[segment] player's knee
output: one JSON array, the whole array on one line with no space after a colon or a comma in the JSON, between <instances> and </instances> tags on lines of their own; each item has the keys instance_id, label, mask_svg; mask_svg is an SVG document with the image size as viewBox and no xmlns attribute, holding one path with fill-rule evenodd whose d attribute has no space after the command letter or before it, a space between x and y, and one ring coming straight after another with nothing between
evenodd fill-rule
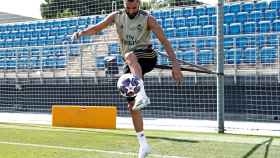
<instances>
[{"instance_id":1,"label":"player's knee","mask_svg":"<svg viewBox=\"0 0 280 158\"><path fill-rule=\"evenodd\" d=\"M138 61L136 55L132 52L128 52L130 53L126 53L125 56L125 60L126 64L131 65L137 62Z\"/></svg>"}]
</instances>

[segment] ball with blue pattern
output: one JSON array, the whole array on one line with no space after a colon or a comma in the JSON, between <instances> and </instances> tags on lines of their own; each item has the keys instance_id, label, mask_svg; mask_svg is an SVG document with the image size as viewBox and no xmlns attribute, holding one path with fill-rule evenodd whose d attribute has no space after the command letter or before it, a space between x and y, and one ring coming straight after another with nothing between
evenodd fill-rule
<instances>
[{"instance_id":1,"label":"ball with blue pattern","mask_svg":"<svg viewBox=\"0 0 280 158\"><path fill-rule=\"evenodd\" d=\"M125 97L135 97L140 90L142 86L142 82L139 77L136 76L130 73L128 73L123 75L118 79L117 86L118 90L119 90L121 95Z\"/></svg>"}]
</instances>

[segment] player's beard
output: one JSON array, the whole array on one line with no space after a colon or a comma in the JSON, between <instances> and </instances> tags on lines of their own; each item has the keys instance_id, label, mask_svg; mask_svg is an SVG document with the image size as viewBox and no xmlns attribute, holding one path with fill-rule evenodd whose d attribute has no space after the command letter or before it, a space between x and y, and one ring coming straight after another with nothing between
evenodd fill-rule
<instances>
[{"instance_id":1,"label":"player's beard","mask_svg":"<svg viewBox=\"0 0 280 158\"><path fill-rule=\"evenodd\" d=\"M135 17L138 13L138 11L134 13L129 13L126 11L127 16L131 19L134 19Z\"/></svg>"}]
</instances>

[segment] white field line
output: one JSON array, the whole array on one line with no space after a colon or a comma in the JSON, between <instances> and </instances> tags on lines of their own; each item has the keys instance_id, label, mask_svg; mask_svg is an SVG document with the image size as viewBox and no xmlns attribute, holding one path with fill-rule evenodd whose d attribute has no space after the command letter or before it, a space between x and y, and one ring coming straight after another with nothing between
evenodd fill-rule
<instances>
[{"instance_id":1,"label":"white field line","mask_svg":"<svg viewBox=\"0 0 280 158\"><path fill-rule=\"evenodd\" d=\"M41 148L58 149L66 150L77 151L95 152L100 153L112 154L125 155L130 155L137 156L137 153L128 152L124 152L114 151L103 150L88 148L82 148L72 147L60 146L56 146L40 144L36 144L24 143L16 142L0 141L0 144L13 145L21 146L25 146ZM160 158L185 158L187 157L173 156L164 155L154 154L149 154L149 156Z\"/></svg>"}]
</instances>

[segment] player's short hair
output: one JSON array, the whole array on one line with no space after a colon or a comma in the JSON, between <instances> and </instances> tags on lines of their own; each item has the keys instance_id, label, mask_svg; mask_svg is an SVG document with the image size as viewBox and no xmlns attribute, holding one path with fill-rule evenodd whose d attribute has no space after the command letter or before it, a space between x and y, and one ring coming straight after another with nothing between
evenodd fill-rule
<instances>
[{"instance_id":1,"label":"player's short hair","mask_svg":"<svg viewBox=\"0 0 280 158\"><path fill-rule=\"evenodd\" d=\"M123 0L125 6L126 4L126 2L136 2L134 1L139 2L141 1L139 0Z\"/></svg>"},{"instance_id":2,"label":"player's short hair","mask_svg":"<svg viewBox=\"0 0 280 158\"><path fill-rule=\"evenodd\" d=\"M124 2L130 2L139 1L141 0L124 0Z\"/></svg>"}]
</instances>

